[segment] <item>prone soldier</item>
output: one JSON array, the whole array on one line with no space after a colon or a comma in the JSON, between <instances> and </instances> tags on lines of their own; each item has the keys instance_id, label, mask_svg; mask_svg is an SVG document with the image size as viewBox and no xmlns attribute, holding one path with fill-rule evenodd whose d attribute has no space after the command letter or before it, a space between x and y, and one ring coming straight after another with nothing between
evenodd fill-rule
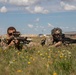
<instances>
[{"instance_id":1,"label":"prone soldier","mask_svg":"<svg viewBox=\"0 0 76 75\"><path fill-rule=\"evenodd\" d=\"M19 51L21 49L20 42L26 40L26 38L20 37L20 32L16 31L17 30L13 27L9 27L7 30L7 34L3 36L2 35L1 42L1 47L4 49L11 48L9 47L14 47L18 49Z\"/></svg>"},{"instance_id":2,"label":"prone soldier","mask_svg":"<svg viewBox=\"0 0 76 75\"><path fill-rule=\"evenodd\" d=\"M53 28L51 32L52 36L52 39L53 37L52 42L53 46L55 46L56 47L61 45L62 43L62 38L63 40L62 34L62 30L59 28L55 28L54 29Z\"/></svg>"},{"instance_id":3,"label":"prone soldier","mask_svg":"<svg viewBox=\"0 0 76 75\"><path fill-rule=\"evenodd\" d=\"M9 27L7 30L7 34L3 35L1 39L1 47L4 49L6 49L14 45L14 44L14 40L12 39L14 31L15 33L16 31L17 30L13 27ZM18 40L15 41L17 44L18 42Z\"/></svg>"},{"instance_id":4,"label":"prone soldier","mask_svg":"<svg viewBox=\"0 0 76 75\"><path fill-rule=\"evenodd\" d=\"M52 38L52 43L54 47L57 47L63 44L64 45L69 44L76 43L76 39L72 39L68 37L65 37L65 34L62 33L62 29L58 28L55 28L51 30L52 37L53 39Z\"/></svg>"},{"instance_id":5,"label":"prone soldier","mask_svg":"<svg viewBox=\"0 0 76 75\"><path fill-rule=\"evenodd\" d=\"M8 48L13 47L19 50L21 50L25 44L25 47L27 43L28 44L32 41L27 39L29 38L25 37L21 37L20 35L21 35L19 31L15 31L17 30L13 27L9 27L7 30L7 34L2 37L1 41L1 45L3 49L7 49Z\"/></svg>"}]
</instances>

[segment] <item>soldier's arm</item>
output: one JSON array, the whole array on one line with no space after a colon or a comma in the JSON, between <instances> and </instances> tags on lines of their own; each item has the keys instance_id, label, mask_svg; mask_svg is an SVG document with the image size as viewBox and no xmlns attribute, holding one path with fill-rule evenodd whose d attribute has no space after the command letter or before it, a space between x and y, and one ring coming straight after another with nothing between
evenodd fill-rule
<instances>
[{"instance_id":1,"label":"soldier's arm","mask_svg":"<svg viewBox=\"0 0 76 75\"><path fill-rule=\"evenodd\" d=\"M8 39L7 41L8 37L7 35L3 35L1 39L1 45L2 49L6 49L10 47L12 43L12 41L9 45L8 43Z\"/></svg>"},{"instance_id":2,"label":"soldier's arm","mask_svg":"<svg viewBox=\"0 0 76 75\"><path fill-rule=\"evenodd\" d=\"M52 47L57 47L61 45L62 43L62 41L60 41L52 45L50 46Z\"/></svg>"},{"instance_id":3,"label":"soldier's arm","mask_svg":"<svg viewBox=\"0 0 76 75\"><path fill-rule=\"evenodd\" d=\"M57 47L61 45L62 43L62 41L60 41L56 43L55 42L54 46Z\"/></svg>"}]
</instances>

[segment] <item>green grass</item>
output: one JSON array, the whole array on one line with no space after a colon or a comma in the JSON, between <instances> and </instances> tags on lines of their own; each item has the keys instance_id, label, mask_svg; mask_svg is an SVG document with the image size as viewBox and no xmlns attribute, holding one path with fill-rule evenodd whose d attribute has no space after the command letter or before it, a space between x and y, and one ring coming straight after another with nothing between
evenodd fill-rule
<instances>
[{"instance_id":1,"label":"green grass","mask_svg":"<svg viewBox=\"0 0 76 75\"><path fill-rule=\"evenodd\" d=\"M12 48L11 48L8 50L4 50L0 49L0 75L76 75L76 47L75 45L71 45L66 47L64 46L56 48L53 48L49 46L50 47L44 46L45 47L40 46L36 46L31 48L24 49L21 51L16 50Z\"/></svg>"}]
</instances>

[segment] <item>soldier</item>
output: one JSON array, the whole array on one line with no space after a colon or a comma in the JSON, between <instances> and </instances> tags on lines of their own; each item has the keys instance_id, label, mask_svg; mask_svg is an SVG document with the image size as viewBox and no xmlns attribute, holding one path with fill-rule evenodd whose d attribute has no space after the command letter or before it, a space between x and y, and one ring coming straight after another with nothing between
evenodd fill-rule
<instances>
[{"instance_id":1,"label":"soldier","mask_svg":"<svg viewBox=\"0 0 76 75\"><path fill-rule=\"evenodd\" d=\"M15 43L14 42L13 38L12 40L13 34L15 31L16 33L16 29L13 27L9 27L7 30L7 34L3 35L1 39L1 47L4 49L6 49L12 46L14 46L14 44L19 42L17 41L19 40L15 40Z\"/></svg>"},{"instance_id":2,"label":"soldier","mask_svg":"<svg viewBox=\"0 0 76 75\"><path fill-rule=\"evenodd\" d=\"M53 46L56 47L60 46L62 44L64 36L63 38L62 34L63 36L62 31L60 28L54 28L54 30L53 28L51 32L53 40L52 41Z\"/></svg>"}]
</instances>

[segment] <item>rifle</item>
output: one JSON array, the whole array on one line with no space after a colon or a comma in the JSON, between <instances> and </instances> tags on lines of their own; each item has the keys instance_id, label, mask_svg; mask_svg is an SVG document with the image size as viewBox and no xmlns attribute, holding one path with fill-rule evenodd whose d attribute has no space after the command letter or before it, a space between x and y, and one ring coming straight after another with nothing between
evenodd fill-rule
<instances>
[{"instance_id":1,"label":"rifle","mask_svg":"<svg viewBox=\"0 0 76 75\"><path fill-rule=\"evenodd\" d=\"M59 35L61 36L59 37L58 38L53 35L53 39L52 43L54 44L54 42L58 42L60 39L64 45L69 44L67 45L76 43L76 39L72 39L68 37L65 36L65 34L61 34L63 35Z\"/></svg>"},{"instance_id":2,"label":"rifle","mask_svg":"<svg viewBox=\"0 0 76 75\"><path fill-rule=\"evenodd\" d=\"M30 43L32 40L30 40L26 37L22 37L20 36L20 32L16 32L18 31L15 32L11 35L14 35L9 39L7 44L9 45L13 39L13 41L16 49L17 48L18 50L22 49L22 47L25 43L25 45ZM16 39L18 42L16 44Z\"/></svg>"},{"instance_id":3,"label":"rifle","mask_svg":"<svg viewBox=\"0 0 76 75\"><path fill-rule=\"evenodd\" d=\"M64 45L68 44L72 44L76 43L76 39L72 39L68 37L65 37L65 34L62 35L63 40L62 40Z\"/></svg>"},{"instance_id":4,"label":"rifle","mask_svg":"<svg viewBox=\"0 0 76 75\"><path fill-rule=\"evenodd\" d=\"M72 39L67 37L65 38L64 39L63 43L66 44L72 44L76 43L76 39Z\"/></svg>"}]
</instances>

